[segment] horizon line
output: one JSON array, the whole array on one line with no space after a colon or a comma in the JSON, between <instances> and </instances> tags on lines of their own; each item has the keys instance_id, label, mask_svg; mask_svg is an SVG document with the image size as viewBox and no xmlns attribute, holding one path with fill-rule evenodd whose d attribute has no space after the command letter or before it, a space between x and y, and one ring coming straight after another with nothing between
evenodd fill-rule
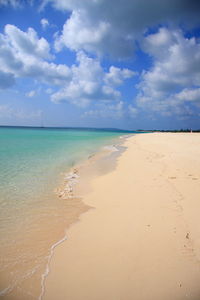
<instances>
[{"instance_id":1,"label":"horizon line","mask_svg":"<svg viewBox=\"0 0 200 300\"><path fill-rule=\"evenodd\" d=\"M200 131L200 127L199 129L186 128L174 129L125 129L109 127L83 127L63 126L41 126L23 125L0 125L0 128L24 128L51 129L71 129L90 130L102 130L109 131L115 130L123 132L154 132L158 131L162 132L169 131L167 132L174 131L191 131L198 132Z\"/></svg>"},{"instance_id":2,"label":"horizon line","mask_svg":"<svg viewBox=\"0 0 200 300\"><path fill-rule=\"evenodd\" d=\"M129 129L124 129L109 127L82 127L64 126L41 126L23 125L0 125L0 129L2 127L21 128L30 128L47 129L87 129L104 130L114 130L130 132L134 131L138 131L139 130Z\"/></svg>"}]
</instances>

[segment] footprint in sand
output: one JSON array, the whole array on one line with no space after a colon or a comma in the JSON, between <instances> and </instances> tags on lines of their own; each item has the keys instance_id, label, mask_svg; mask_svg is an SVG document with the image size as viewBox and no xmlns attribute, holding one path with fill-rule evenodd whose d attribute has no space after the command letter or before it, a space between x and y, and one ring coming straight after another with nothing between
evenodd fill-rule
<instances>
[{"instance_id":1,"label":"footprint in sand","mask_svg":"<svg viewBox=\"0 0 200 300\"><path fill-rule=\"evenodd\" d=\"M197 177L193 177L192 180L198 180L198 178ZM190 177L195 175L191 174L188 174L189 177L190 175Z\"/></svg>"},{"instance_id":2,"label":"footprint in sand","mask_svg":"<svg viewBox=\"0 0 200 300\"><path fill-rule=\"evenodd\" d=\"M183 253L183 255L190 259L194 259L195 255L194 250L192 247L184 245L184 249L182 253Z\"/></svg>"},{"instance_id":3,"label":"footprint in sand","mask_svg":"<svg viewBox=\"0 0 200 300\"><path fill-rule=\"evenodd\" d=\"M184 211L183 210L182 206L177 204L176 205L175 211L180 212Z\"/></svg>"}]
</instances>

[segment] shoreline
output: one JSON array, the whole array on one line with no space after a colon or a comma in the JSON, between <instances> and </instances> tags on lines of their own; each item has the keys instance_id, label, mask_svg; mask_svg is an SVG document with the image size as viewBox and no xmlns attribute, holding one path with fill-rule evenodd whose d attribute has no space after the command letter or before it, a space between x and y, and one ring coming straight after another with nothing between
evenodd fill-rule
<instances>
[{"instance_id":1,"label":"shoreline","mask_svg":"<svg viewBox=\"0 0 200 300\"><path fill-rule=\"evenodd\" d=\"M61 183L58 188L56 188L54 192L61 198L66 200L76 198L80 198L84 197L85 193L80 187L81 184L85 176L87 178L84 182L85 185L89 186L91 181L95 176L102 175L107 172L112 171L115 167L117 162L117 158L125 151L125 147L123 145L127 139L134 135L131 134L130 136L124 135L126 136L119 136L118 138L114 138L112 141L116 143L109 143L88 156L87 158L76 164L69 169L63 173L63 179ZM108 163L107 169L104 165L99 172L97 170L100 164L104 162L105 158ZM80 194L83 193L83 195Z\"/></svg>"},{"instance_id":2,"label":"shoreline","mask_svg":"<svg viewBox=\"0 0 200 300\"><path fill-rule=\"evenodd\" d=\"M79 221L79 217L90 208L82 200L82 194L86 192L86 185L89 192L90 186L90 177L97 176L104 170L104 158L108 157L112 157L111 162L107 165L107 169L112 169L116 154L120 152L115 147L120 147L125 135L122 136L122 140L118 138L122 135L103 136L99 141L94 140L94 147L90 142L88 146L83 142L83 147L74 150L81 151L79 155L75 153L71 160L68 154L69 159L59 167L55 168L55 180L48 185L48 189L44 190L36 205L30 201L31 209L22 213L22 222L16 222L19 228L14 238L8 238L1 248L2 253L1 288L0 296L6 299L42 299L44 291L44 283L49 271L49 263L54 253L54 249L65 240L68 238L67 233L71 225ZM61 188L73 188L73 191L65 195L65 197L59 197L58 193ZM79 171L78 178L69 172L75 168ZM7 249L7 240L14 246ZM96 174L94 165L99 167L98 174ZM20 228L21 224L27 225ZM66 186L68 180L70 184Z\"/></svg>"},{"instance_id":3,"label":"shoreline","mask_svg":"<svg viewBox=\"0 0 200 300\"><path fill-rule=\"evenodd\" d=\"M53 257L55 249L61 244L68 240L67 235L69 228L80 221L81 215L93 208L86 205L83 200L84 196L89 192L92 179L112 171L115 167L117 162L117 158L122 154L125 149L123 145L127 139L134 135L132 134L128 135L123 135L113 139L114 144L109 141L108 145L102 147L97 151L92 154L86 159L70 168L67 172L63 173L63 178L62 182L59 186L54 192L63 200L72 200L79 199L83 204L85 208L79 215L78 220L76 217L65 230L64 236L54 244L51 246L50 253L48 256L48 261L44 272L41 277L41 292L37 300L42 300L44 296L45 290L45 282L50 270L49 271L51 261ZM106 169L105 166L101 169L100 173L96 171L98 167L104 159L109 159L109 164ZM86 180L83 178L86 177Z\"/></svg>"},{"instance_id":4,"label":"shoreline","mask_svg":"<svg viewBox=\"0 0 200 300\"><path fill-rule=\"evenodd\" d=\"M116 168L107 174L92 179L92 190L82 198L85 204L95 208L80 215L80 221L71 225L67 233L69 239L56 247L50 263L50 270L45 282L45 292L42 299L50 300L54 298L75 300L84 299L151 299L197 299L200 294L200 290L198 286L200 254L200 246L198 238L199 231L196 226L198 214L198 204L196 199L200 189L198 182L200 177L199 162L200 136L196 137L186 134L155 133L150 135L145 134L137 135L125 141L126 150L118 159Z\"/></svg>"}]
</instances>

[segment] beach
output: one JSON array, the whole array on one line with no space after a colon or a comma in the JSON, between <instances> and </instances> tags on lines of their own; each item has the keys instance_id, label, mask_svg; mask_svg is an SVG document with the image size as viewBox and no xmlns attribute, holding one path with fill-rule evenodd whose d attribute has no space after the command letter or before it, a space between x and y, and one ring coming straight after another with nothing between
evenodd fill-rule
<instances>
[{"instance_id":1,"label":"beach","mask_svg":"<svg viewBox=\"0 0 200 300\"><path fill-rule=\"evenodd\" d=\"M127 148L117 159L116 166L108 172L93 178L90 184L90 188L82 198L84 204L91 208L80 216L79 221L73 224L67 231L67 239L55 248L49 266L49 273L44 282L44 293L41 298L47 300L61 299L78 300L100 300L104 299L115 300L157 300L181 300L185 299L196 300L200 299L200 229L199 222L200 200L200 133L148 133L128 137L123 146Z\"/></svg>"},{"instance_id":2,"label":"beach","mask_svg":"<svg viewBox=\"0 0 200 300\"><path fill-rule=\"evenodd\" d=\"M89 180L89 173L94 177L90 165L94 165L94 170L105 171L103 160L98 167L95 163L100 158L108 155L113 152L115 141L119 144L123 142L122 136L127 134L126 132L89 129L47 128L38 128L0 127L0 246L0 297L11 300L15 299L26 300L39 298L43 290L43 279L48 271L48 263L53 253L54 248L65 239L66 229L79 219L79 215L88 209L80 197L73 197L73 191L78 180L86 192L87 187L86 176L82 176L81 170L84 169ZM80 181L80 176L84 179Z\"/></svg>"}]
</instances>

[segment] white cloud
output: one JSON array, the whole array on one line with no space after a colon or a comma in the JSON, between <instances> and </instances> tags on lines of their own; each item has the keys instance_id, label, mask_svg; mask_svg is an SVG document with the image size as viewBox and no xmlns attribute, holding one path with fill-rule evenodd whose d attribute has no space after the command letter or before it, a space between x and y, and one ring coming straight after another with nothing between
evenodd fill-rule
<instances>
[{"instance_id":1,"label":"white cloud","mask_svg":"<svg viewBox=\"0 0 200 300\"><path fill-rule=\"evenodd\" d=\"M143 49L152 56L153 61L153 65L150 70L143 72L141 81L138 86L139 92L137 98L137 104L145 109L152 110L166 115L166 113L171 114L177 113L178 114L185 114L188 110L187 106L189 101L194 103L199 94L200 80L200 43L198 39L192 38L186 38L180 30L170 30L162 27L157 33L148 35L143 42Z\"/></svg>"},{"instance_id":2,"label":"white cloud","mask_svg":"<svg viewBox=\"0 0 200 300\"><path fill-rule=\"evenodd\" d=\"M105 78L105 82L108 84L117 85L121 85L123 83L124 79L127 79L132 77L138 73L132 71L128 69L122 69L112 66L109 68L109 72L106 74Z\"/></svg>"},{"instance_id":3,"label":"white cloud","mask_svg":"<svg viewBox=\"0 0 200 300\"><path fill-rule=\"evenodd\" d=\"M189 101L187 102L193 101L197 102L198 101L200 105L200 88L192 89L186 89L188 88L184 89L179 93L175 95L175 99L176 97L178 100L185 101Z\"/></svg>"},{"instance_id":4,"label":"white cloud","mask_svg":"<svg viewBox=\"0 0 200 300\"><path fill-rule=\"evenodd\" d=\"M161 59L166 57L166 55L169 55L169 49L172 44L177 41L177 35L175 31L174 34L171 34L171 31L166 28L162 27L164 28L160 28L158 33L154 34L150 34L144 38L142 45L144 51L153 56Z\"/></svg>"},{"instance_id":5,"label":"white cloud","mask_svg":"<svg viewBox=\"0 0 200 300\"><path fill-rule=\"evenodd\" d=\"M109 25L105 22L100 22L96 27L86 21L86 19L82 19L82 16L79 11L74 11L69 19L68 19L63 28L63 32L62 36L58 36L55 43L55 48L59 51L65 44L69 48L76 51L84 49L85 50L98 53L100 51L96 51L96 45L102 43L102 40L107 37L107 33L109 29Z\"/></svg>"},{"instance_id":6,"label":"white cloud","mask_svg":"<svg viewBox=\"0 0 200 300\"><path fill-rule=\"evenodd\" d=\"M39 39L35 30L31 28L28 28L27 32L24 32L20 30L20 29L13 25L7 24L5 27L5 33L10 43L16 51L21 53L22 54L32 56L38 58L38 57L50 59L51 57L50 52L49 54L50 48L48 42L43 38Z\"/></svg>"},{"instance_id":7,"label":"white cloud","mask_svg":"<svg viewBox=\"0 0 200 300\"><path fill-rule=\"evenodd\" d=\"M101 65L99 60L88 56L82 51L77 52L76 57L76 64L72 65L70 68L63 64L58 65L52 62L45 61L47 57L51 60L50 47L47 41L43 38L39 38L36 32L30 27L26 33L22 31L13 25L6 25L5 30L5 34L0 34L0 77L4 78L1 83L0 86L5 88L14 84L16 78L32 78L44 83L53 85L62 86L57 92L51 92L51 100L55 102L68 101L79 106L85 106L94 101L119 101L122 94L118 91L117 86L123 83L127 79L132 77L136 73L128 69L122 69L111 66L108 72L105 72ZM34 92L32 91L26 95L30 97L34 96Z\"/></svg>"},{"instance_id":8,"label":"white cloud","mask_svg":"<svg viewBox=\"0 0 200 300\"><path fill-rule=\"evenodd\" d=\"M30 90L32 91L27 92L25 95L30 98L34 97L36 95L36 91L34 90Z\"/></svg>"},{"instance_id":9,"label":"white cloud","mask_svg":"<svg viewBox=\"0 0 200 300\"><path fill-rule=\"evenodd\" d=\"M0 71L4 73L10 74L10 78L28 77L50 84L63 85L63 83L70 79L71 73L70 69L65 65L57 64L50 62L46 61L46 59L51 59L53 58L50 52L50 47L47 41L43 38L38 38L37 33L30 27L26 33L22 31L13 25L5 25L5 34L0 34ZM14 85L14 79L13 82Z\"/></svg>"},{"instance_id":10,"label":"white cloud","mask_svg":"<svg viewBox=\"0 0 200 300\"><path fill-rule=\"evenodd\" d=\"M45 18L43 18L43 20L42 18L40 22L41 24L43 29L45 30L49 25L49 21Z\"/></svg>"},{"instance_id":11,"label":"white cloud","mask_svg":"<svg viewBox=\"0 0 200 300\"><path fill-rule=\"evenodd\" d=\"M98 54L109 54L121 58L131 56L135 47L135 40L141 37L148 27L163 23L181 24L181 22L185 24L199 24L200 16L200 2L195 0L143 0L129 0L117 1L97 0L44 0L43 5L50 3L56 8L65 11L71 12L71 16L67 20L63 28L62 34L56 39L56 47L58 51L64 45L74 50L85 50L90 52L94 52Z\"/></svg>"},{"instance_id":12,"label":"white cloud","mask_svg":"<svg viewBox=\"0 0 200 300\"><path fill-rule=\"evenodd\" d=\"M51 95L52 102L68 101L76 105L81 106L86 106L94 101L115 101L120 100L121 94L115 87L116 84L122 84L125 79L130 78L135 73L127 69L122 69L111 67L108 73L104 72L104 71L100 64L99 60L89 57L83 52L77 52L77 64L71 67L72 77L71 81L65 84L64 88L55 93ZM112 71L115 69L115 72Z\"/></svg>"}]
</instances>

